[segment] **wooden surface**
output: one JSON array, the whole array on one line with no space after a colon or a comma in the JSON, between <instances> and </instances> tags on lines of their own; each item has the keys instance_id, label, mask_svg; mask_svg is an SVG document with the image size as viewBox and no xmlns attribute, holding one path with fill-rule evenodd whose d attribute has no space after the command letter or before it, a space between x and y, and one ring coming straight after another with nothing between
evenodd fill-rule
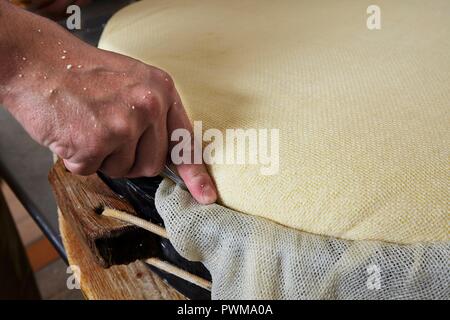
<instances>
[{"instance_id":1,"label":"wooden surface","mask_svg":"<svg viewBox=\"0 0 450 320\"><path fill-rule=\"evenodd\" d=\"M168 285L148 268L143 262L139 261L126 265L114 266L106 269L99 266L91 252L85 243L81 241L76 229L66 222L64 217L61 213L59 216L60 230L70 265L79 267L80 271L80 278L81 290L87 299L96 299L119 300L124 299L128 300L157 299L168 299L175 300L185 299L185 297Z\"/></svg>"},{"instance_id":2,"label":"wooden surface","mask_svg":"<svg viewBox=\"0 0 450 320\"><path fill-rule=\"evenodd\" d=\"M105 268L118 264L126 264L139 259L149 258L155 255L158 249L158 238L149 232L128 223L100 215L104 208L108 207L136 215L132 207L126 202L113 193L101 180L97 175L93 175L85 177L72 174L65 169L62 161L58 161L52 169L49 175L49 179L55 194L58 205L68 224L75 227L77 232L90 249L98 263Z\"/></svg>"},{"instance_id":3,"label":"wooden surface","mask_svg":"<svg viewBox=\"0 0 450 320\"><path fill-rule=\"evenodd\" d=\"M124 222L100 215L101 209L105 207L110 207L136 215L133 209L128 203L117 196L95 175L85 177L73 175L66 170L62 162L58 161L49 174L49 178L55 193L59 207L59 222L60 232L70 265L78 267L80 271L79 280L83 294L88 299L185 299L184 296L164 282L159 276L152 272L144 262L134 260L151 257L155 246L159 243L158 238L149 232Z\"/></svg>"}]
</instances>

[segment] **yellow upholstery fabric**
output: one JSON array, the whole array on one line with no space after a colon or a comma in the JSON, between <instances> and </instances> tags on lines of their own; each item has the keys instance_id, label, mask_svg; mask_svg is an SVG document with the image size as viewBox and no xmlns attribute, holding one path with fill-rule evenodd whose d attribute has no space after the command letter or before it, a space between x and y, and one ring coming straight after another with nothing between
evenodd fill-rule
<instances>
[{"instance_id":1,"label":"yellow upholstery fabric","mask_svg":"<svg viewBox=\"0 0 450 320\"><path fill-rule=\"evenodd\" d=\"M248 0L231 1L153 0L140 2L123 9L109 21L101 38L100 47L127 55L164 69L173 76L192 120L202 120L204 128L280 128L280 173L273 176L263 176L256 165L214 165L209 167L219 190L221 204L237 211L266 218L286 226L311 233L355 240L380 240L399 243L448 240L449 197L450 87L450 0L376 1L381 9L381 30L368 30L366 9L374 1L356 0L352 1Z\"/></svg>"}]
</instances>

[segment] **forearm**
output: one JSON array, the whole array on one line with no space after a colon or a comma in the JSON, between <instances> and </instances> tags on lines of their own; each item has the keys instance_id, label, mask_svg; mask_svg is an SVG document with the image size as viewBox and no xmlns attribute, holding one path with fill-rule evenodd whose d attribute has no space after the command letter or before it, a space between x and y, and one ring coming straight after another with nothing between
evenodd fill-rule
<instances>
[{"instance_id":1,"label":"forearm","mask_svg":"<svg viewBox=\"0 0 450 320\"><path fill-rule=\"evenodd\" d=\"M15 107L16 96L34 88L33 84L47 80L51 88L52 78L55 82L57 73L61 74L65 67L70 64L77 52L87 45L80 41L54 22L14 6L3 0L0 1L0 103L10 110Z\"/></svg>"},{"instance_id":2,"label":"forearm","mask_svg":"<svg viewBox=\"0 0 450 320\"><path fill-rule=\"evenodd\" d=\"M1 104L10 88L8 85L13 77L18 75L19 63L17 58L21 50L19 42L13 33L22 31L17 29L17 20L21 20L18 16L22 16L19 11L6 1L0 0L0 62L1 60L0 69L0 102ZM14 18L19 18L15 21Z\"/></svg>"}]
</instances>

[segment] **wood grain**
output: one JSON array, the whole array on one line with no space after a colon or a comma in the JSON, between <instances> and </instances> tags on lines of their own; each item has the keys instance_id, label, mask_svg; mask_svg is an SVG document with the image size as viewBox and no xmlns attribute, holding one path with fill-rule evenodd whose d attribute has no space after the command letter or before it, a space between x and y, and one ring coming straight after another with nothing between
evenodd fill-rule
<instances>
[{"instance_id":1,"label":"wood grain","mask_svg":"<svg viewBox=\"0 0 450 320\"><path fill-rule=\"evenodd\" d=\"M158 237L147 231L130 224L112 218L101 216L104 207L110 207L135 215L135 211L128 203L117 196L105 185L97 175L93 175L85 177L72 174L65 169L63 162L59 159L50 172L49 177L58 205L68 224L76 228L80 238L92 252L97 262L103 267L108 267L119 264L127 264L136 260L148 258L155 256L159 249Z\"/></svg>"},{"instance_id":2,"label":"wood grain","mask_svg":"<svg viewBox=\"0 0 450 320\"><path fill-rule=\"evenodd\" d=\"M136 300L149 299L154 300L158 299L175 300L186 299L184 296L164 282L146 266L143 262L139 261L125 265L115 266L105 269L98 265L96 259L83 241L80 241L80 236L75 228L67 222L62 214L59 214L59 219L60 231L67 254L70 265L79 267L80 271L79 276L79 280L83 294L88 299L119 300Z\"/></svg>"}]
</instances>

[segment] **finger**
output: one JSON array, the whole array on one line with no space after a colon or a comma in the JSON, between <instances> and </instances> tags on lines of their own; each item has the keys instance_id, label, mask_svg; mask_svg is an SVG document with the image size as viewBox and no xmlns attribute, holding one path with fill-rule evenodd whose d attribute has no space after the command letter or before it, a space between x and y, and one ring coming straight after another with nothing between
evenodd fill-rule
<instances>
[{"instance_id":1,"label":"finger","mask_svg":"<svg viewBox=\"0 0 450 320\"><path fill-rule=\"evenodd\" d=\"M88 175L96 173L101 166L105 158L114 151L118 147L111 143L107 144L96 141L90 141L86 140L86 137L82 137L82 141L74 145L72 143L73 148L67 147L64 148L53 146L50 149L63 159L67 170L75 174L84 175ZM74 152L73 150L79 150Z\"/></svg>"},{"instance_id":2,"label":"finger","mask_svg":"<svg viewBox=\"0 0 450 320\"><path fill-rule=\"evenodd\" d=\"M184 163L177 165L177 170L193 197L201 204L209 204L214 203L217 199L217 190L204 164L190 164L194 162L194 147L189 148L191 163ZM193 139L192 129L191 124L177 93L175 101L169 110L167 124L169 133L171 133L175 130L181 128L189 130L191 139ZM173 147L174 143L171 143L171 148ZM191 146L193 146L193 140L191 142Z\"/></svg>"},{"instance_id":3,"label":"finger","mask_svg":"<svg viewBox=\"0 0 450 320\"><path fill-rule=\"evenodd\" d=\"M64 164L66 168L66 169L75 174L82 175L90 175L96 173L100 167L103 161L103 158L90 158L90 159L80 162L76 162L64 159Z\"/></svg>"},{"instance_id":4,"label":"finger","mask_svg":"<svg viewBox=\"0 0 450 320\"><path fill-rule=\"evenodd\" d=\"M104 173L110 177L115 178L123 177L127 176L133 166L135 160L136 146L137 142L131 142L122 146L117 150L105 158L100 168L100 172Z\"/></svg>"},{"instance_id":5,"label":"finger","mask_svg":"<svg viewBox=\"0 0 450 320\"><path fill-rule=\"evenodd\" d=\"M167 132L165 124L165 120L163 122L150 127L145 131L139 140L136 150L134 165L126 176L132 178L137 177L152 177L157 175L161 172L166 160L168 142L167 141Z\"/></svg>"},{"instance_id":6,"label":"finger","mask_svg":"<svg viewBox=\"0 0 450 320\"><path fill-rule=\"evenodd\" d=\"M192 164L190 165L184 164L177 166L178 173L185 183L193 197L201 204L209 204L214 203L217 199L217 192L215 186L204 165L202 164Z\"/></svg>"}]
</instances>

